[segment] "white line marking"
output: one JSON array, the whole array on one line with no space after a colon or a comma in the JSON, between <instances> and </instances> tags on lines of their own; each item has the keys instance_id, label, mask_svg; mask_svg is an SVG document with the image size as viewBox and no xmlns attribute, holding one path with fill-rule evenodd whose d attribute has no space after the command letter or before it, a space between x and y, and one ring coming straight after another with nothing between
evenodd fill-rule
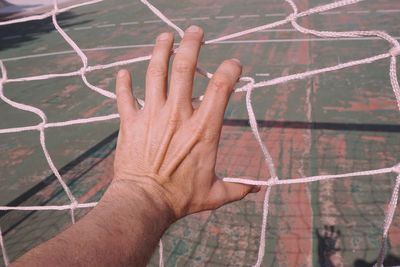
<instances>
[{"instance_id":1,"label":"white line marking","mask_svg":"<svg viewBox=\"0 0 400 267\"><path fill-rule=\"evenodd\" d=\"M66 51L53 52L37 54L15 57L1 59L5 62L10 61L15 61L23 59L39 58L40 57L52 56L59 55L72 54L77 53L73 50L64 50ZM153 44L142 44L140 45L130 45L120 46L100 47L90 48L86 49L82 49L82 51L96 51L124 49L135 48L148 47L152 47L155 45Z\"/></svg>"},{"instance_id":2,"label":"white line marking","mask_svg":"<svg viewBox=\"0 0 400 267\"><path fill-rule=\"evenodd\" d=\"M102 47L82 49L82 51L96 51L111 50L133 48L151 47L155 46L153 45L155 44L141 44L137 45L133 45L115 46L110 46L108 47L104 46ZM179 44L174 44L177 45Z\"/></svg>"},{"instance_id":3,"label":"white line marking","mask_svg":"<svg viewBox=\"0 0 400 267\"><path fill-rule=\"evenodd\" d=\"M170 21L174 21L177 22L182 21L186 21L186 18L178 18L174 19L170 19Z\"/></svg>"},{"instance_id":4,"label":"white line marking","mask_svg":"<svg viewBox=\"0 0 400 267\"><path fill-rule=\"evenodd\" d=\"M8 40L18 38L22 36L20 35L14 35L16 36L10 36L4 37L1 39L5 40Z\"/></svg>"},{"instance_id":5,"label":"white line marking","mask_svg":"<svg viewBox=\"0 0 400 267\"><path fill-rule=\"evenodd\" d=\"M135 25L140 23L136 21L131 21L133 22L123 22L119 24L123 26L126 25Z\"/></svg>"},{"instance_id":6,"label":"white line marking","mask_svg":"<svg viewBox=\"0 0 400 267\"><path fill-rule=\"evenodd\" d=\"M97 28L101 28L112 27L116 26L116 24L104 24L102 25L96 25Z\"/></svg>"},{"instance_id":7,"label":"white line marking","mask_svg":"<svg viewBox=\"0 0 400 267\"><path fill-rule=\"evenodd\" d=\"M302 42L309 41L313 42L324 41L359 41L378 40L382 40L381 38L377 37L362 37L358 38L314 38L294 39L278 39L258 40L241 40L223 41L215 43L217 44L236 44L255 43L270 43L291 42ZM400 37L394 37L395 39L400 40Z\"/></svg>"},{"instance_id":8,"label":"white line marking","mask_svg":"<svg viewBox=\"0 0 400 267\"><path fill-rule=\"evenodd\" d=\"M368 14L371 12L368 10L361 10L357 11L347 11L348 14Z\"/></svg>"},{"instance_id":9,"label":"white line marking","mask_svg":"<svg viewBox=\"0 0 400 267\"><path fill-rule=\"evenodd\" d=\"M149 23L160 23L163 21L161 20L149 20L142 22L146 24Z\"/></svg>"},{"instance_id":10,"label":"white line marking","mask_svg":"<svg viewBox=\"0 0 400 267\"><path fill-rule=\"evenodd\" d=\"M192 18L190 19L195 21L196 20L208 20L211 18L209 17L197 17L196 18Z\"/></svg>"},{"instance_id":11,"label":"white line marking","mask_svg":"<svg viewBox=\"0 0 400 267\"><path fill-rule=\"evenodd\" d=\"M215 19L230 19L234 18L234 16L215 16Z\"/></svg>"},{"instance_id":12,"label":"white line marking","mask_svg":"<svg viewBox=\"0 0 400 267\"><path fill-rule=\"evenodd\" d=\"M92 26L86 26L84 27L76 27L72 29L74 30L83 30L92 29Z\"/></svg>"},{"instance_id":13,"label":"white line marking","mask_svg":"<svg viewBox=\"0 0 400 267\"><path fill-rule=\"evenodd\" d=\"M322 12L318 14L325 15L337 15L342 13L339 11L325 11L327 12Z\"/></svg>"},{"instance_id":14,"label":"white line marking","mask_svg":"<svg viewBox=\"0 0 400 267\"><path fill-rule=\"evenodd\" d=\"M279 17L287 15L284 13L272 13L270 14L266 14L263 16L268 17Z\"/></svg>"},{"instance_id":15,"label":"white line marking","mask_svg":"<svg viewBox=\"0 0 400 267\"><path fill-rule=\"evenodd\" d=\"M267 77L271 75L268 73L256 73L255 76L260 76Z\"/></svg>"},{"instance_id":16,"label":"white line marking","mask_svg":"<svg viewBox=\"0 0 400 267\"><path fill-rule=\"evenodd\" d=\"M260 15L256 14L252 15L241 15L238 17L243 18L253 18L260 17Z\"/></svg>"},{"instance_id":17,"label":"white line marking","mask_svg":"<svg viewBox=\"0 0 400 267\"><path fill-rule=\"evenodd\" d=\"M23 56L7 58L3 59L4 62L11 61L15 61L23 59L37 58L42 57L57 55L70 54L75 52L72 50L68 50L66 51L54 52L38 54ZM65 29L64 30L65 32Z\"/></svg>"},{"instance_id":18,"label":"white line marking","mask_svg":"<svg viewBox=\"0 0 400 267\"><path fill-rule=\"evenodd\" d=\"M257 32L297 32L297 30L295 29L266 29L268 30L263 30Z\"/></svg>"},{"instance_id":19,"label":"white line marking","mask_svg":"<svg viewBox=\"0 0 400 267\"><path fill-rule=\"evenodd\" d=\"M361 37L359 38L319 38L297 39L279 39L257 40L239 40L223 41L215 43L212 45L223 44L235 44L239 43L243 44L260 43L268 43L291 42L295 42L318 41L356 41L379 40L383 39L376 37ZM68 54L73 54L76 52L72 50L68 50L66 51L54 52L15 57L7 58L2 59L5 62L10 61L14 61L24 59L43 57L48 56ZM140 44L138 45L112 46L108 47L98 47L86 49L82 49L82 51L101 51L119 49L125 49L145 47L151 47L155 44ZM400 36L395 37L395 39L400 40ZM178 46L178 43L173 44Z\"/></svg>"},{"instance_id":20,"label":"white line marking","mask_svg":"<svg viewBox=\"0 0 400 267\"><path fill-rule=\"evenodd\" d=\"M380 13L395 13L400 12L400 9L389 9L387 10L378 10L375 12Z\"/></svg>"}]
</instances>

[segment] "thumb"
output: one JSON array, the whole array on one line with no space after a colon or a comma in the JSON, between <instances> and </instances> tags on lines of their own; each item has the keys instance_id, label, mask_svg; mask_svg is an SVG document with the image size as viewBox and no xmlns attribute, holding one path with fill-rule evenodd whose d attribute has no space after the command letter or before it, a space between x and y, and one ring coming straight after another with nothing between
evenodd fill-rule
<instances>
[{"instance_id":1,"label":"thumb","mask_svg":"<svg viewBox=\"0 0 400 267\"><path fill-rule=\"evenodd\" d=\"M212 209L218 208L228 203L243 199L247 194L252 193L256 193L260 191L261 187L259 186L225 182L219 179L217 179L213 185L209 194L208 203L207 203L210 207Z\"/></svg>"}]
</instances>

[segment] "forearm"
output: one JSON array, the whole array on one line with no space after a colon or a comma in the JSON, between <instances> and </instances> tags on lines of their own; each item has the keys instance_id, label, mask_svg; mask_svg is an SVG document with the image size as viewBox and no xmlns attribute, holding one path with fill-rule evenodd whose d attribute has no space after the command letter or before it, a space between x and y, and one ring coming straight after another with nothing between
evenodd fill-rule
<instances>
[{"instance_id":1,"label":"forearm","mask_svg":"<svg viewBox=\"0 0 400 267\"><path fill-rule=\"evenodd\" d=\"M56 237L32 250L15 262L13 266L141 266L145 266L157 245L163 233L173 220L171 211L160 196L146 191L130 182L120 181L116 184L112 184L99 203L88 215Z\"/></svg>"}]
</instances>

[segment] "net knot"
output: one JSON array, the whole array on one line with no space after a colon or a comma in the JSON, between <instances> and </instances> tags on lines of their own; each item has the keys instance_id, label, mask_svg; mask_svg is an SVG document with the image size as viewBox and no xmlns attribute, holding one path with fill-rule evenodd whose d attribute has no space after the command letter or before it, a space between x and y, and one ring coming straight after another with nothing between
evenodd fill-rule
<instances>
[{"instance_id":1,"label":"net knot","mask_svg":"<svg viewBox=\"0 0 400 267\"><path fill-rule=\"evenodd\" d=\"M237 92L238 91L246 91L250 90L250 91L254 89L255 80L251 77L241 77L239 80L239 81L246 82L248 83L243 86L234 90Z\"/></svg>"},{"instance_id":2,"label":"net knot","mask_svg":"<svg viewBox=\"0 0 400 267\"><path fill-rule=\"evenodd\" d=\"M296 14L292 13L293 14L290 14L287 18L289 21L294 22L295 21L297 17L296 18Z\"/></svg>"},{"instance_id":3,"label":"net knot","mask_svg":"<svg viewBox=\"0 0 400 267\"><path fill-rule=\"evenodd\" d=\"M78 202L75 200L74 199L71 203L71 209L74 210L78 208Z\"/></svg>"},{"instance_id":4,"label":"net knot","mask_svg":"<svg viewBox=\"0 0 400 267\"><path fill-rule=\"evenodd\" d=\"M391 54L391 56L395 57L400 55L400 46L397 46L393 47L391 50L390 48L389 54Z\"/></svg>"},{"instance_id":5,"label":"net knot","mask_svg":"<svg viewBox=\"0 0 400 267\"><path fill-rule=\"evenodd\" d=\"M81 76L85 74L87 72L87 68L84 66L79 69L79 73Z\"/></svg>"},{"instance_id":6,"label":"net knot","mask_svg":"<svg viewBox=\"0 0 400 267\"><path fill-rule=\"evenodd\" d=\"M280 179L276 176L274 177L272 177L268 180L269 186L275 185L279 180Z\"/></svg>"},{"instance_id":7,"label":"net knot","mask_svg":"<svg viewBox=\"0 0 400 267\"><path fill-rule=\"evenodd\" d=\"M400 163L399 163L392 168L393 172L398 173L396 174L400 174Z\"/></svg>"},{"instance_id":8,"label":"net knot","mask_svg":"<svg viewBox=\"0 0 400 267\"><path fill-rule=\"evenodd\" d=\"M254 82L250 82L244 86L244 91L253 90L254 88Z\"/></svg>"},{"instance_id":9,"label":"net knot","mask_svg":"<svg viewBox=\"0 0 400 267\"><path fill-rule=\"evenodd\" d=\"M45 129L45 127L46 123L44 122L41 123L37 125L39 131L44 131Z\"/></svg>"}]
</instances>

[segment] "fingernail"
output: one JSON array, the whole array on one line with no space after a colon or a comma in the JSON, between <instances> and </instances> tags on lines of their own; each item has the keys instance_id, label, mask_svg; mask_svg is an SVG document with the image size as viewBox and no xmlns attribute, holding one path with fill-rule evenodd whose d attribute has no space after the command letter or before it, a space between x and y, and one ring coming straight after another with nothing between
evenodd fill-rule
<instances>
[{"instance_id":1,"label":"fingernail","mask_svg":"<svg viewBox=\"0 0 400 267\"><path fill-rule=\"evenodd\" d=\"M240 65L241 64L240 60L236 58L232 58L232 60L236 62Z\"/></svg>"},{"instance_id":2,"label":"fingernail","mask_svg":"<svg viewBox=\"0 0 400 267\"><path fill-rule=\"evenodd\" d=\"M200 27L196 26L197 25L194 25L190 26L187 30L187 32L200 32L201 31Z\"/></svg>"},{"instance_id":3,"label":"fingernail","mask_svg":"<svg viewBox=\"0 0 400 267\"><path fill-rule=\"evenodd\" d=\"M165 33L162 33L159 35L158 40L163 41L163 40L167 40L169 38L170 34L167 32L163 32Z\"/></svg>"}]
</instances>

